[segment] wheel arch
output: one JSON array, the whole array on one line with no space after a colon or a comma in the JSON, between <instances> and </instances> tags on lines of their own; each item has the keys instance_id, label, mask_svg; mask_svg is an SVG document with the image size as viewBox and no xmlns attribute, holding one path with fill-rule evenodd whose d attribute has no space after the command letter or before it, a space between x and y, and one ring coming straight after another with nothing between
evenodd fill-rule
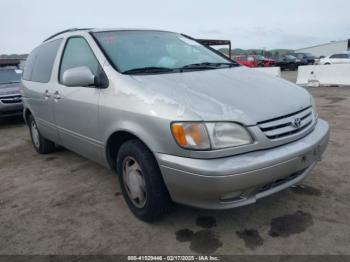
<instances>
[{"instance_id":1,"label":"wheel arch","mask_svg":"<svg viewBox=\"0 0 350 262\"><path fill-rule=\"evenodd\" d=\"M23 112L23 117L26 124L28 125L29 121L29 117L32 115L33 115L30 109L29 108L25 108Z\"/></svg>"},{"instance_id":2,"label":"wheel arch","mask_svg":"<svg viewBox=\"0 0 350 262\"><path fill-rule=\"evenodd\" d=\"M106 159L108 163L109 166L115 171L116 171L116 160L119 150L123 143L130 140L135 139L139 140L141 142L152 152L152 151L145 141L131 131L127 130L117 130L110 135L107 140L105 148Z\"/></svg>"}]
</instances>

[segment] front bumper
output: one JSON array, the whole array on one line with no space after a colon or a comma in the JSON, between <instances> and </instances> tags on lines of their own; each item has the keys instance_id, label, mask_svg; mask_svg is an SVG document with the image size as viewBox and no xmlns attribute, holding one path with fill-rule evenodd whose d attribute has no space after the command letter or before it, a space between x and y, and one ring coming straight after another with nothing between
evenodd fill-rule
<instances>
[{"instance_id":1,"label":"front bumper","mask_svg":"<svg viewBox=\"0 0 350 262\"><path fill-rule=\"evenodd\" d=\"M293 185L299 182L307 176L320 158L327 146L329 138L329 124L320 118L313 131L303 138L288 144L274 148L252 152L224 158L214 159L193 159L158 153L156 155L163 177L171 197L175 202L197 207L211 209L227 209L253 203L258 199L280 191ZM227 196L233 196L228 199Z\"/></svg>"},{"instance_id":2,"label":"front bumper","mask_svg":"<svg viewBox=\"0 0 350 262\"><path fill-rule=\"evenodd\" d=\"M7 104L3 103L0 100L0 118L3 118L17 116L21 116L23 112L23 106L22 102L16 103Z\"/></svg>"}]
</instances>

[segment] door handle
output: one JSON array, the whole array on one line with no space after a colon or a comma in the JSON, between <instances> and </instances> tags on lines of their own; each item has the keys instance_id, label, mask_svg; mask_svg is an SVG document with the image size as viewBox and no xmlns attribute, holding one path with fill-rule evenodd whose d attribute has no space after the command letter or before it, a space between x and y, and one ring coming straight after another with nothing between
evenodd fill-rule
<instances>
[{"instance_id":1,"label":"door handle","mask_svg":"<svg viewBox=\"0 0 350 262\"><path fill-rule=\"evenodd\" d=\"M62 98L61 97L58 91L55 91L54 94L54 99L58 100Z\"/></svg>"},{"instance_id":2,"label":"door handle","mask_svg":"<svg viewBox=\"0 0 350 262\"><path fill-rule=\"evenodd\" d=\"M48 90L45 90L45 91L43 95L45 98L46 99L47 99L51 96Z\"/></svg>"}]
</instances>

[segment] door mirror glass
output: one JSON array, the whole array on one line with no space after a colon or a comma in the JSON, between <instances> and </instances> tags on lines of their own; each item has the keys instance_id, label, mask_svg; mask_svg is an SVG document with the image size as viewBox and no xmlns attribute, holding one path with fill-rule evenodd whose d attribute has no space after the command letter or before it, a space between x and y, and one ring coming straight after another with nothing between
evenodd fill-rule
<instances>
[{"instance_id":1,"label":"door mirror glass","mask_svg":"<svg viewBox=\"0 0 350 262\"><path fill-rule=\"evenodd\" d=\"M62 79L62 83L67 86L80 86L84 87L93 86L95 85L95 76L88 67L84 66L80 66L82 67L76 67L68 69L64 71Z\"/></svg>"}]
</instances>

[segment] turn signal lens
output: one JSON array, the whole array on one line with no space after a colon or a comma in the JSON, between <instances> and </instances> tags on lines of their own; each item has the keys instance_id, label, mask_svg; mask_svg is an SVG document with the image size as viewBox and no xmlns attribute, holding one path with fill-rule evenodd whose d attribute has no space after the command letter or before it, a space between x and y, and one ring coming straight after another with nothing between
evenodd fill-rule
<instances>
[{"instance_id":1,"label":"turn signal lens","mask_svg":"<svg viewBox=\"0 0 350 262\"><path fill-rule=\"evenodd\" d=\"M187 143L185 130L183 126L179 124L174 124L172 127L172 132L174 137L179 144L184 147L187 146Z\"/></svg>"},{"instance_id":2,"label":"turn signal lens","mask_svg":"<svg viewBox=\"0 0 350 262\"><path fill-rule=\"evenodd\" d=\"M202 123L190 123L187 122L183 123L173 123L171 127L172 133L175 139L180 146L185 148L194 149L210 149L210 145L209 138L205 125Z\"/></svg>"}]
</instances>

